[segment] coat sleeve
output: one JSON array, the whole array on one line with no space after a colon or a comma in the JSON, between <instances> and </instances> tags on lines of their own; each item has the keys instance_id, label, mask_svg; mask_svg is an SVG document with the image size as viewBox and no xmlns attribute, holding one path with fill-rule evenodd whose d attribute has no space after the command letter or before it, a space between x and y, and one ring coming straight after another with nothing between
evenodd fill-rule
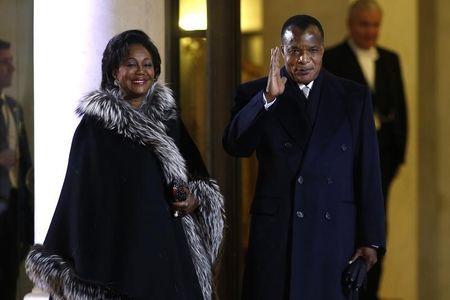
<instances>
[{"instance_id":1,"label":"coat sleeve","mask_svg":"<svg viewBox=\"0 0 450 300\"><path fill-rule=\"evenodd\" d=\"M362 112L359 121L359 133L356 154L354 184L356 194L355 198L358 204L358 212L357 216L358 228L358 246L378 246L381 254L385 252L385 212L382 195L379 156L379 152L378 147L372 109L370 92L367 88L366 96L362 108Z\"/></svg>"},{"instance_id":2,"label":"coat sleeve","mask_svg":"<svg viewBox=\"0 0 450 300\"><path fill-rule=\"evenodd\" d=\"M264 120L267 116L268 112L264 108L263 92L262 90L254 92L253 89L249 89L246 85L241 85L237 90L235 98L235 104L232 110L230 123L225 130L223 138L223 145L225 150L231 155L241 157L246 157L250 156L259 144L264 131L263 128Z\"/></svg>"}]
</instances>

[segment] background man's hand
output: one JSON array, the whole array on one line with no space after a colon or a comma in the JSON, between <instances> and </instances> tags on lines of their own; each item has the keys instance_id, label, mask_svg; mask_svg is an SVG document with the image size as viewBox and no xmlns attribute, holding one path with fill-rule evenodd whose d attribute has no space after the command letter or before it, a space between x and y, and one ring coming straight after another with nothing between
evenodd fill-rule
<instances>
[{"instance_id":1,"label":"background man's hand","mask_svg":"<svg viewBox=\"0 0 450 300\"><path fill-rule=\"evenodd\" d=\"M265 94L266 99L270 104L273 100L284 92L285 86L287 79L286 77L281 77L280 73L281 67L280 61L281 51L279 47L271 48L270 68L269 66L268 82L266 87Z\"/></svg>"},{"instance_id":2,"label":"background man's hand","mask_svg":"<svg viewBox=\"0 0 450 300\"><path fill-rule=\"evenodd\" d=\"M16 162L16 156L14 151L9 149L7 149L0 152L0 165L7 168L10 168L14 166Z\"/></svg>"}]
</instances>

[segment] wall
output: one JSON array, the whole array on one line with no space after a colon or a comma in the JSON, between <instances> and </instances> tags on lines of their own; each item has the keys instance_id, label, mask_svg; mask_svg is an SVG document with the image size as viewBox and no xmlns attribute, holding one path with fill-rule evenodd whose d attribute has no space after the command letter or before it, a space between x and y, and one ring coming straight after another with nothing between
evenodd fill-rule
<instances>
[{"instance_id":1,"label":"wall","mask_svg":"<svg viewBox=\"0 0 450 300\"><path fill-rule=\"evenodd\" d=\"M450 53L450 19L447 12L450 8L450 3L446 0L419 0L419 17L421 21L419 28L419 46L420 54L418 58L420 72L419 83L419 93L420 97L419 106L420 111L419 144L419 191L420 198L419 239L420 258L419 287L420 299L430 299L443 300L449 298L450 282L450 241L448 237L450 230L450 143L448 136L450 106L449 101L450 87L449 83L450 73L448 66L448 53Z\"/></svg>"},{"instance_id":2,"label":"wall","mask_svg":"<svg viewBox=\"0 0 450 300\"><path fill-rule=\"evenodd\" d=\"M418 43L418 0L399 0L395 1L379 0L384 12L379 44L398 52L400 57L407 101L408 115L409 120L408 141L406 157L406 162L400 170L392 186L389 198L388 215L388 251L385 260L380 295L387 299L400 299L411 300L418 299L418 257L419 253L418 246L418 226L419 222L418 193L418 100L418 78L419 72L417 58L419 54Z\"/></svg>"},{"instance_id":3,"label":"wall","mask_svg":"<svg viewBox=\"0 0 450 300\"><path fill-rule=\"evenodd\" d=\"M439 241L436 250L437 266L439 266L437 274L437 285L438 295L437 299L448 299L450 292L450 241L449 237L450 231L450 141L449 137L450 119L450 106L449 102L450 88L449 82L450 76L450 71L448 67L450 48L450 19L448 13L450 10L450 2L446 0L438 0L436 5L437 11L437 21L435 29L437 34L436 56L437 58L437 82L437 108L438 113L435 119L438 125L437 136L439 143L439 152L437 156L439 163L439 167L437 170L438 192L438 210L436 214L438 221L436 228L439 237ZM427 82L427 78L422 78L421 82ZM423 101L427 101L425 97ZM426 156L422 158L426 159Z\"/></svg>"}]
</instances>

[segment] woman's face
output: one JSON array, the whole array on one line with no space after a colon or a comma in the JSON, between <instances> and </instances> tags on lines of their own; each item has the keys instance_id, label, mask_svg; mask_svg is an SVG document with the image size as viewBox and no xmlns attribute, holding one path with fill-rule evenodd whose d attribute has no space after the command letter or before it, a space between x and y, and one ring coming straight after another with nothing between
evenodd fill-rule
<instances>
[{"instance_id":1,"label":"woman's face","mask_svg":"<svg viewBox=\"0 0 450 300\"><path fill-rule=\"evenodd\" d=\"M125 94L124 99L131 101L131 104L139 105L143 100L144 97L152 85L155 76L155 72L151 55L145 47L140 44L130 44L127 57L123 60L118 69L115 73L115 77L118 81L121 89Z\"/></svg>"}]
</instances>

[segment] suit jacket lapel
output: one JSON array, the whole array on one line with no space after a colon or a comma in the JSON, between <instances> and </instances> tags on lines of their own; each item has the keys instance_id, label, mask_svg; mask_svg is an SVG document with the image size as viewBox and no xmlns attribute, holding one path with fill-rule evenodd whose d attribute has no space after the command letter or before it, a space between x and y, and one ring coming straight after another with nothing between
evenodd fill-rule
<instances>
[{"instance_id":1,"label":"suit jacket lapel","mask_svg":"<svg viewBox=\"0 0 450 300\"><path fill-rule=\"evenodd\" d=\"M345 117L346 111L343 100L340 96L334 94L330 87L332 78L326 71L323 71L323 77L321 89L320 100L316 120L304 159L303 166L307 166L313 163L318 155L320 154L323 148L339 127L340 124Z\"/></svg>"},{"instance_id":2,"label":"suit jacket lapel","mask_svg":"<svg viewBox=\"0 0 450 300\"><path fill-rule=\"evenodd\" d=\"M380 97L378 97L378 95L382 95L385 89L385 86L381 83L386 82L386 80L382 81L383 78L386 79L386 69L384 61L380 50L378 50L379 55L378 59L375 62L375 89L372 93L372 101L374 105L374 108L379 109L384 106L384 103L379 103L384 100Z\"/></svg>"},{"instance_id":3,"label":"suit jacket lapel","mask_svg":"<svg viewBox=\"0 0 450 300\"><path fill-rule=\"evenodd\" d=\"M306 147L311 131L311 125L307 116L305 105L305 99L297 84L288 77L288 81L284 93L278 99L275 107L273 113L275 117L281 124L291 138L303 149ZM284 68L282 70L282 76L288 76Z\"/></svg>"},{"instance_id":4,"label":"suit jacket lapel","mask_svg":"<svg viewBox=\"0 0 450 300\"><path fill-rule=\"evenodd\" d=\"M367 85L367 83L362 70L361 66L360 66L355 53L353 51L349 45L347 41L346 43L345 41L343 49L345 53L345 57L349 58L348 59L347 64L347 68L345 69L349 70L350 75L349 73L346 77L364 85Z\"/></svg>"}]
</instances>

